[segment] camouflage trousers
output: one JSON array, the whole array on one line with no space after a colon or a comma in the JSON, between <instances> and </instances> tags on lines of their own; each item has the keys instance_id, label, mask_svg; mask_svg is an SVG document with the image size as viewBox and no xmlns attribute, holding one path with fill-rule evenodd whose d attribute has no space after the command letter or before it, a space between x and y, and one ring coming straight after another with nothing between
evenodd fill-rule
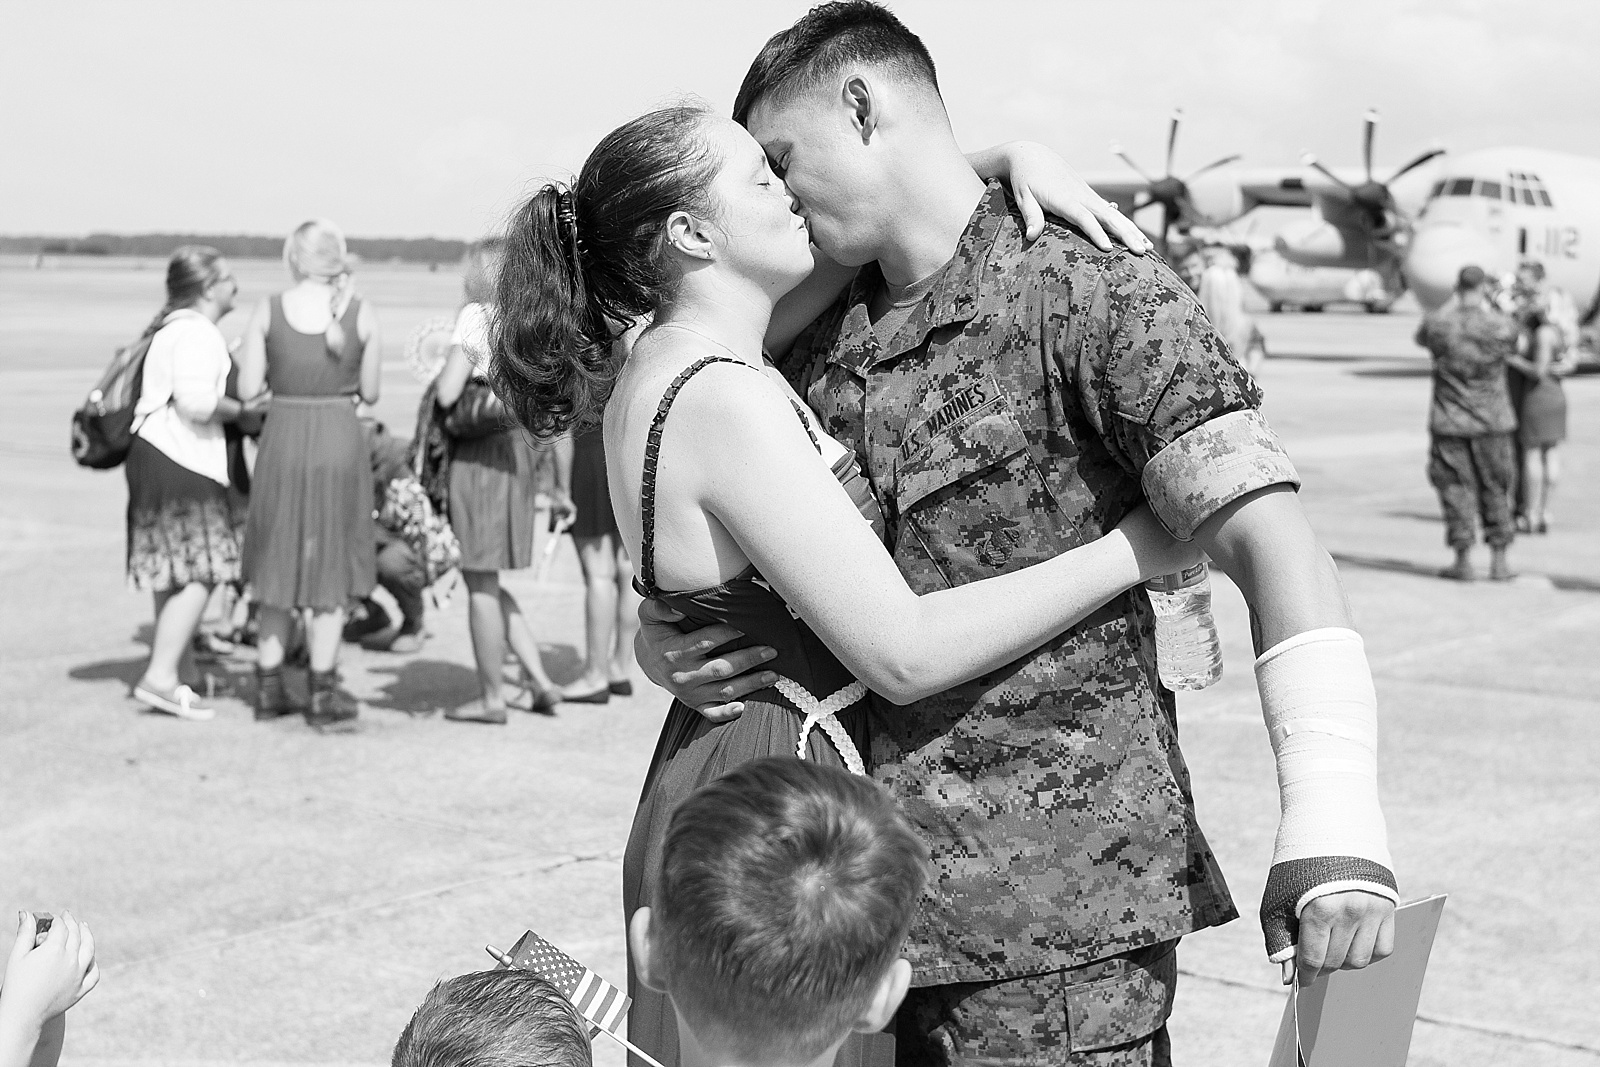
<instances>
[{"instance_id":1,"label":"camouflage trousers","mask_svg":"<svg viewBox=\"0 0 1600 1067\"><path fill-rule=\"evenodd\" d=\"M1471 437L1434 435L1431 439L1428 472L1430 482L1438 492L1445 520L1447 544L1454 549L1468 548L1474 543L1477 523L1481 520L1485 542L1496 547L1507 545L1513 540L1512 500L1517 474L1512 435L1503 433Z\"/></svg>"},{"instance_id":2,"label":"camouflage trousers","mask_svg":"<svg viewBox=\"0 0 1600 1067\"><path fill-rule=\"evenodd\" d=\"M1166 1023L1172 1006L1177 976L1176 939L1067 970L995 981L912 988L894 1022L898 1067L1170 1067L1171 1059Z\"/></svg>"}]
</instances>

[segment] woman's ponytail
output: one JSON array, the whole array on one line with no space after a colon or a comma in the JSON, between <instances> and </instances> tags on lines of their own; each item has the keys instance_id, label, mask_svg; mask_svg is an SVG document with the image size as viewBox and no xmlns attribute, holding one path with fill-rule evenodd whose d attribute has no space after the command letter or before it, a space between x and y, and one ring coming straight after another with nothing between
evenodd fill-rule
<instances>
[{"instance_id":1,"label":"woman's ponytail","mask_svg":"<svg viewBox=\"0 0 1600 1067\"><path fill-rule=\"evenodd\" d=\"M572 188L547 184L517 210L508 226L497 282L492 331L491 385L525 428L540 438L598 425L621 364L621 346L612 346L613 335L669 302L681 275L666 249L665 222L674 210L688 210L707 218L714 210L709 188L722 162L711 149L702 128L711 113L704 107L687 105L659 109L614 130L590 154Z\"/></svg>"},{"instance_id":2,"label":"woman's ponytail","mask_svg":"<svg viewBox=\"0 0 1600 1067\"><path fill-rule=\"evenodd\" d=\"M576 218L562 207L571 194L556 185L547 185L520 207L512 217L505 235L495 286L489 374L491 385L523 427L539 438L549 438L572 426L580 430L597 424L620 365L612 356L608 321L590 298L575 230Z\"/></svg>"},{"instance_id":3,"label":"woman's ponytail","mask_svg":"<svg viewBox=\"0 0 1600 1067\"><path fill-rule=\"evenodd\" d=\"M354 296L353 276L347 271L332 279L333 292L330 301L331 322L324 334L325 343L330 353L336 358L343 356L347 339L341 320Z\"/></svg>"}]
</instances>

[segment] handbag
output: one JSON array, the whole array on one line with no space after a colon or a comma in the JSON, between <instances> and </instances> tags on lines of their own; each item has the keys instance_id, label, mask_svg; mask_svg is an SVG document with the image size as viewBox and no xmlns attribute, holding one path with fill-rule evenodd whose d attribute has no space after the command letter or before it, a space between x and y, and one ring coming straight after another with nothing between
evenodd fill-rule
<instances>
[{"instance_id":1,"label":"handbag","mask_svg":"<svg viewBox=\"0 0 1600 1067\"><path fill-rule=\"evenodd\" d=\"M455 403L447 411L444 421L444 431L456 440L473 440L509 430L514 426L503 402L482 379L474 377L469 379Z\"/></svg>"},{"instance_id":2,"label":"handbag","mask_svg":"<svg viewBox=\"0 0 1600 1067\"><path fill-rule=\"evenodd\" d=\"M133 442L135 409L142 395L143 369L146 357L154 338L154 334L117 350L109 366L83 404L72 415L70 451L78 465L95 469L110 469L119 465L125 460Z\"/></svg>"},{"instance_id":3,"label":"handbag","mask_svg":"<svg viewBox=\"0 0 1600 1067\"><path fill-rule=\"evenodd\" d=\"M436 401L437 381L428 384L419 402L413 438L408 456L408 464L427 494L435 512L449 518L449 482L452 457L452 438L446 433L442 424L445 412Z\"/></svg>"}]
</instances>

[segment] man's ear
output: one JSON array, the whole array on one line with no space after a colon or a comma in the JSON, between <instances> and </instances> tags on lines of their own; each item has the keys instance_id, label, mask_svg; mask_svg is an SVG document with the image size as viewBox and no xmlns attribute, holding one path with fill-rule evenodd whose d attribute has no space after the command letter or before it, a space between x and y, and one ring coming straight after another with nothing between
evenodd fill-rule
<instances>
[{"instance_id":1,"label":"man's ear","mask_svg":"<svg viewBox=\"0 0 1600 1067\"><path fill-rule=\"evenodd\" d=\"M912 971L909 961L902 957L895 960L880 980L866 1009L853 1027L855 1031L869 1033L881 1032L887 1026L900 1006L908 992Z\"/></svg>"},{"instance_id":2,"label":"man's ear","mask_svg":"<svg viewBox=\"0 0 1600 1067\"><path fill-rule=\"evenodd\" d=\"M863 143L869 143L878 126L881 116L881 101L869 81L862 75L857 74L847 78L842 90L843 103L850 109L852 124L859 133Z\"/></svg>"},{"instance_id":3,"label":"man's ear","mask_svg":"<svg viewBox=\"0 0 1600 1067\"><path fill-rule=\"evenodd\" d=\"M692 259L708 262L715 258L714 246L707 226L688 212L679 210L672 213L666 221L666 242L668 247Z\"/></svg>"},{"instance_id":4,"label":"man's ear","mask_svg":"<svg viewBox=\"0 0 1600 1067\"><path fill-rule=\"evenodd\" d=\"M652 972L652 961L651 928L652 910L648 907L641 907L635 911L628 924L628 941L635 973L640 982L656 992L665 993L664 989Z\"/></svg>"}]
</instances>

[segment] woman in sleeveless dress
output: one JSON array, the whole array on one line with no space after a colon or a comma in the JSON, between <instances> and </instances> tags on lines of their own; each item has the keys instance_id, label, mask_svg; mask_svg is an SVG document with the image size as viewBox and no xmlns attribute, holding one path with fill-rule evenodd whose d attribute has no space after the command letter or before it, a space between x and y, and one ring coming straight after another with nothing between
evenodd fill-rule
<instances>
[{"instance_id":1,"label":"woman in sleeveless dress","mask_svg":"<svg viewBox=\"0 0 1600 1067\"><path fill-rule=\"evenodd\" d=\"M377 584L370 457L356 413L356 401L377 402L382 354L376 315L353 291L349 258L341 231L325 219L303 223L286 241L283 258L295 285L259 303L245 332L240 361L240 392L253 397L266 388L272 395L255 468L244 545L244 571L260 607L256 719L270 719L301 711L312 726L326 726L356 718L359 707L339 685L337 658L348 604L367 595ZM284 686L282 667L295 613L307 612L310 706L296 707Z\"/></svg>"},{"instance_id":2,"label":"woman in sleeveless dress","mask_svg":"<svg viewBox=\"0 0 1600 1067\"><path fill-rule=\"evenodd\" d=\"M678 800L702 783L751 758L786 752L864 772L866 690L903 704L1000 667L1060 633L1135 583L1188 566L1196 552L1171 540L1143 507L1100 540L1024 570L919 597L910 590L880 539L876 508L850 451L827 436L762 354L764 340L779 348L840 289L840 268L817 270L805 222L759 146L742 127L698 108L680 107L655 111L612 132L591 154L572 189L548 185L517 210L499 282L491 380L524 425L539 436L597 424L603 411L611 492L623 540L638 563L640 592L682 612L686 631L718 623L728 626L729 648L761 643L777 650L771 687L746 698L741 716L714 724L683 704L669 710L630 837L623 873L627 914L652 899L665 820ZM674 1011L662 996L631 980L630 1040L666 1065L678 1061ZM654 318L620 366L612 354L611 328L650 315Z\"/></svg>"},{"instance_id":3,"label":"woman in sleeveless dress","mask_svg":"<svg viewBox=\"0 0 1600 1067\"><path fill-rule=\"evenodd\" d=\"M534 544L536 455L522 430L508 426L505 430L453 441L449 477L449 518L462 546L461 572L468 591L468 623L480 684L480 703L446 710L446 719L504 725L507 721L507 703L503 690L505 649L508 641L529 683L532 712L549 712L559 700L558 690L543 669L537 642L516 598L500 582L500 571L526 568L531 564ZM449 355L437 381L437 402L442 409L453 408L471 380L483 376L489 352L487 332L493 282L504 241L490 237L468 249L463 284L466 302L459 313Z\"/></svg>"},{"instance_id":4,"label":"woman in sleeveless dress","mask_svg":"<svg viewBox=\"0 0 1600 1067\"><path fill-rule=\"evenodd\" d=\"M1517 352L1508 361L1508 378L1518 418L1517 442L1522 458L1518 491L1517 523L1519 532L1547 534L1553 517L1548 508L1560 476L1560 445L1567 437L1567 401L1561 378L1570 373L1568 328L1575 334L1577 320L1563 294L1547 285L1543 263L1530 259L1518 264L1514 311L1520 332Z\"/></svg>"}]
</instances>

